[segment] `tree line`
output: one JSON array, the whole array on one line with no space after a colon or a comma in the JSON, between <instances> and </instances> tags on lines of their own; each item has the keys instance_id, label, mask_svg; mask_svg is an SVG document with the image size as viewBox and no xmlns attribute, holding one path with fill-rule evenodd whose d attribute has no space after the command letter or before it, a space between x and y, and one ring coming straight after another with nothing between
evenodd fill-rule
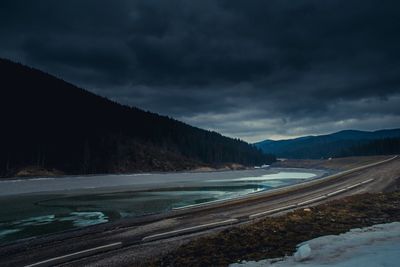
<instances>
[{"instance_id":1,"label":"tree line","mask_svg":"<svg viewBox=\"0 0 400 267\"><path fill-rule=\"evenodd\" d=\"M391 155L400 154L400 138L382 138L384 139L379 139L357 144L343 150L337 155L341 157L352 156L359 156L382 155Z\"/></svg>"}]
</instances>

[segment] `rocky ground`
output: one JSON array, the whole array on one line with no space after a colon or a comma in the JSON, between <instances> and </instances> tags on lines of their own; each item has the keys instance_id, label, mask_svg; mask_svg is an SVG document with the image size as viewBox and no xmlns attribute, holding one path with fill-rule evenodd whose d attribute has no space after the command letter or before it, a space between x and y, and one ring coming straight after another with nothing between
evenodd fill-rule
<instances>
[{"instance_id":1,"label":"rocky ground","mask_svg":"<svg viewBox=\"0 0 400 267\"><path fill-rule=\"evenodd\" d=\"M243 260L258 260L266 258L276 258L292 254L295 250L297 244L320 236L343 233L353 228L365 227L376 224L400 221L400 190L395 192L357 195L334 201L307 209L299 209L278 217L270 217L248 224L228 229L218 233L196 239L163 256L146 264L153 266L226 266L231 263L239 262Z\"/></svg>"},{"instance_id":2,"label":"rocky ground","mask_svg":"<svg viewBox=\"0 0 400 267\"><path fill-rule=\"evenodd\" d=\"M208 165L206 164L189 162L189 163L176 168L172 165L167 165L170 163L166 162L167 163L156 162L161 167L158 169L154 169L154 170L150 168L138 171L136 171L129 169L117 169L113 173L117 174L149 172L180 172L184 171L197 172L208 172L223 171L240 170L251 169L254 167L245 166L240 164L234 163L229 163L214 165ZM3 177L0 174L0 178L20 178L43 177L54 177L72 175L78 175L76 174L69 174L54 168L50 169L38 166L27 166L13 171L9 173Z\"/></svg>"},{"instance_id":3,"label":"rocky ground","mask_svg":"<svg viewBox=\"0 0 400 267\"><path fill-rule=\"evenodd\" d=\"M42 167L34 166L29 166L20 169L11 175L18 177L25 177L44 176L60 176L65 174L61 171L56 169L47 169Z\"/></svg>"}]
</instances>

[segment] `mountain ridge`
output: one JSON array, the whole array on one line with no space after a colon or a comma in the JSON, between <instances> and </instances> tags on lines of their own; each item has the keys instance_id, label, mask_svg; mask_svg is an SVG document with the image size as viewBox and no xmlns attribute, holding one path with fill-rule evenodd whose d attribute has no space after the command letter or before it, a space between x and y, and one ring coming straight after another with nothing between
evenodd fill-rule
<instances>
[{"instance_id":1,"label":"mountain ridge","mask_svg":"<svg viewBox=\"0 0 400 267\"><path fill-rule=\"evenodd\" d=\"M369 141L377 140L385 138L396 138L400 137L400 128L396 128L392 129L383 129L372 131L365 131L349 129L350 130L344 130L329 134L310 136L306 136L297 138L282 140L266 140L255 143L255 145L266 153L272 153L279 157L290 158L308 158L312 159L334 157L343 154L343 151L351 147L365 144Z\"/></svg>"}]
</instances>

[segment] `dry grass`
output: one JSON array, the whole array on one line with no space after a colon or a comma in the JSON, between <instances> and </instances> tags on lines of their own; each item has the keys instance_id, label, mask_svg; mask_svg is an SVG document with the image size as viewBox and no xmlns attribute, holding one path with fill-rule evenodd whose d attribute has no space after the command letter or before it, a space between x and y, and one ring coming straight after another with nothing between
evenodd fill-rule
<instances>
[{"instance_id":1,"label":"dry grass","mask_svg":"<svg viewBox=\"0 0 400 267\"><path fill-rule=\"evenodd\" d=\"M161 258L151 262L151 266L226 266L230 263L246 260L259 260L265 258L274 258L292 254L295 250L297 244L310 239L325 235L342 233L354 228L369 226L374 224L400 221L400 191L390 193L370 194L358 195L335 201L305 210L301 209L279 217L267 218L254 223L228 229L221 232L194 240Z\"/></svg>"}]
</instances>

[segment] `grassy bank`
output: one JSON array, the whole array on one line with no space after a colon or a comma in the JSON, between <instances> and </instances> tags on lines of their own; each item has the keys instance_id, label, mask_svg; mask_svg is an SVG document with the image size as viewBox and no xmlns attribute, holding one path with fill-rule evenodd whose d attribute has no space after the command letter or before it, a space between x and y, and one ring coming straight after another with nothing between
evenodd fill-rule
<instances>
[{"instance_id":1,"label":"grassy bank","mask_svg":"<svg viewBox=\"0 0 400 267\"><path fill-rule=\"evenodd\" d=\"M326 235L343 233L353 228L363 227L381 223L400 221L400 191L390 193L370 194L357 195L334 201L308 209L300 209L279 217L266 218L256 222L228 229L221 232L194 240L180 247L176 250L151 263L152 266L225 266L231 263L243 260L259 260L265 258L273 258L285 256L293 253L298 243L321 236Z\"/></svg>"}]
</instances>

